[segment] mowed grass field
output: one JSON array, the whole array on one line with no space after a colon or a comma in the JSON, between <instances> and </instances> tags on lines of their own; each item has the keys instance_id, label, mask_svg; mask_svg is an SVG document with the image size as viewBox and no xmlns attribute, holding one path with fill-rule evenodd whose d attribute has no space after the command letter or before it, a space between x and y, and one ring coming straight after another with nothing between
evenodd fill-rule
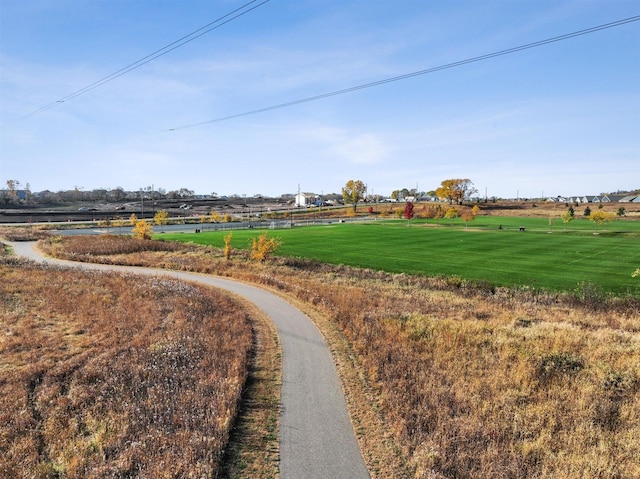
<instances>
[{"instance_id":1,"label":"mowed grass field","mask_svg":"<svg viewBox=\"0 0 640 479\"><path fill-rule=\"evenodd\" d=\"M455 276L469 280L485 280L500 286L523 286L554 290L571 291L589 284L610 293L639 295L640 279L631 276L640 265L640 221L619 220L597 228L590 220L579 218L568 224L555 217L550 225L547 218L479 217L467 226L461 220L382 220L360 223L338 223L269 231L270 236L279 238L282 243L277 255L309 258L335 264L342 264L391 272L435 276ZM183 233L156 235L162 239L192 242L223 247L223 238L229 232L217 231L197 234ZM250 247L251 238L261 234L261 230L233 230L232 247L241 249Z\"/></svg>"}]
</instances>

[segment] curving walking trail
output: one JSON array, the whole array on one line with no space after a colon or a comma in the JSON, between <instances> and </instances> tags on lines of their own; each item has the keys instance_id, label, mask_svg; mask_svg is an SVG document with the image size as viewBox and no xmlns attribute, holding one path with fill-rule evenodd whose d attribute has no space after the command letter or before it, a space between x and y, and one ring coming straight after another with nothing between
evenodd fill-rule
<instances>
[{"instance_id":1,"label":"curving walking trail","mask_svg":"<svg viewBox=\"0 0 640 479\"><path fill-rule=\"evenodd\" d=\"M276 326L282 346L282 377L280 428L279 434L280 450L280 478L285 479L364 479L370 477L361 454L349 416L340 383L331 354L319 330L307 316L280 297L260 288L236 281L206 275L148 268L79 263L45 258L36 251L34 242L11 242L16 254L41 262L48 262L92 269L132 272L137 274L160 275L197 282L230 291L251 301L268 315Z\"/></svg>"}]
</instances>

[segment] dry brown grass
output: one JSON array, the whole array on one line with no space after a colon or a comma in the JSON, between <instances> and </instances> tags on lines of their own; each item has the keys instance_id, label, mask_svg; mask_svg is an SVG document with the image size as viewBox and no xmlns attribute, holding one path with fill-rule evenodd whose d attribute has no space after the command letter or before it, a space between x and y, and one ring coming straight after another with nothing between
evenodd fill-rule
<instances>
[{"instance_id":1,"label":"dry brown grass","mask_svg":"<svg viewBox=\"0 0 640 479\"><path fill-rule=\"evenodd\" d=\"M34 241L46 238L51 235L44 227L38 226L27 227L21 226L13 226L9 227L5 226L6 227L0 227L0 237L5 238L9 241Z\"/></svg>"},{"instance_id":2,"label":"dry brown grass","mask_svg":"<svg viewBox=\"0 0 640 479\"><path fill-rule=\"evenodd\" d=\"M0 414L0 477L24 478L53 477L218 477L221 473L222 459L246 378L252 345L252 332L249 318L236 301L209 288L204 288L165 278L128 276L41 266L4 256L0 260L0 395L3 399Z\"/></svg>"},{"instance_id":3,"label":"dry brown grass","mask_svg":"<svg viewBox=\"0 0 640 479\"><path fill-rule=\"evenodd\" d=\"M277 259L266 265L250 265L240 257L224 262L221 251L194 248L187 251L134 254L131 258L100 256L99 261L128 261L213 272L252 280L296 298L328 321L322 328L346 368L356 368L359 374L347 381L352 415L372 474L377 477L596 478L640 478L640 315L640 302L630 298L601 305L567 296L480 287L468 288L456 281L395 275L291 259ZM377 445L370 437L382 438Z\"/></svg>"},{"instance_id":4,"label":"dry brown grass","mask_svg":"<svg viewBox=\"0 0 640 479\"><path fill-rule=\"evenodd\" d=\"M571 298L538 296L510 291L461 291L424 279L347 269L336 272L321 267L312 275L301 265L294 274L281 269L261 281L282 288L323 310L337 323L358 356L368 382L376 389L387 427L392 430L415 477L532 477L559 478L608 477L631 478L640 475L640 466L636 459L640 454L640 306L631 301L610 310L578 304Z\"/></svg>"}]
</instances>

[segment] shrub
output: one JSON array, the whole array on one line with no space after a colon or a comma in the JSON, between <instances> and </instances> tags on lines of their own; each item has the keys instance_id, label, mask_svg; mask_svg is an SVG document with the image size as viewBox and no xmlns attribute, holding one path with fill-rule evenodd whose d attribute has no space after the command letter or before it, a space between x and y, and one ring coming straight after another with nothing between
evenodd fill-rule
<instances>
[{"instance_id":1,"label":"shrub","mask_svg":"<svg viewBox=\"0 0 640 479\"><path fill-rule=\"evenodd\" d=\"M580 282L574 290L575 297L583 304L595 310L598 310L606 307L607 301L606 301L608 294L598 285L588 281Z\"/></svg>"},{"instance_id":2,"label":"shrub","mask_svg":"<svg viewBox=\"0 0 640 479\"><path fill-rule=\"evenodd\" d=\"M459 217L459 210L454 207L450 207L446 212L444 216L445 216L445 218L453 220L454 219Z\"/></svg>"},{"instance_id":3,"label":"shrub","mask_svg":"<svg viewBox=\"0 0 640 479\"><path fill-rule=\"evenodd\" d=\"M610 370L606 375L603 381L603 389L616 398L624 398L635 393L640 385L639 380L632 372Z\"/></svg>"},{"instance_id":4,"label":"shrub","mask_svg":"<svg viewBox=\"0 0 640 479\"><path fill-rule=\"evenodd\" d=\"M251 254L251 258L257 261L263 262L281 245L280 241L274 238L269 238L268 233L265 232L259 236L252 239Z\"/></svg>"},{"instance_id":5,"label":"shrub","mask_svg":"<svg viewBox=\"0 0 640 479\"><path fill-rule=\"evenodd\" d=\"M153 228L146 220L142 219L136 221L133 230L133 234L135 238L141 239L145 239L150 240L153 232Z\"/></svg>"},{"instance_id":6,"label":"shrub","mask_svg":"<svg viewBox=\"0 0 640 479\"><path fill-rule=\"evenodd\" d=\"M229 234L224 236L223 241L224 239L224 255L225 259L229 260L231 258L232 252L232 247L231 243L233 235L232 231Z\"/></svg>"},{"instance_id":7,"label":"shrub","mask_svg":"<svg viewBox=\"0 0 640 479\"><path fill-rule=\"evenodd\" d=\"M536 375L539 380L546 381L561 375L571 375L575 374L584 368L584 361L578 356L568 352L555 352L543 356L538 360L536 368Z\"/></svg>"},{"instance_id":8,"label":"shrub","mask_svg":"<svg viewBox=\"0 0 640 479\"><path fill-rule=\"evenodd\" d=\"M414 205L412 202L408 201L405 205L403 215L404 213L404 218L408 220L412 219L414 215Z\"/></svg>"}]
</instances>

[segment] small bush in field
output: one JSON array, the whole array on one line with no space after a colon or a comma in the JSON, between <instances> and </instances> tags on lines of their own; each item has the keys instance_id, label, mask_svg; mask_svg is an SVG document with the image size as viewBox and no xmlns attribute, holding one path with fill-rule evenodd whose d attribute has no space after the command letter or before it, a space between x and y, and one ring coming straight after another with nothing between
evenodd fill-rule
<instances>
[{"instance_id":1,"label":"small bush in field","mask_svg":"<svg viewBox=\"0 0 640 479\"><path fill-rule=\"evenodd\" d=\"M608 295L602 288L601 286L588 281L584 281L579 283L573 292L576 298L584 304L595 310L603 308L607 304L606 299Z\"/></svg>"},{"instance_id":2,"label":"small bush in field","mask_svg":"<svg viewBox=\"0 0 640 479\"><path fill-rule=\"evenodd\" d=\"M231 243L233 235L232 231L229 234L224 236L224 255L225 259L229 260L231 258L232 252L232 247Z\"/></svg>"},{"instance_id":3,"label":"small bush in field","mask_svg":"<svg viewBox=\"0 0 640 479\"><path fill-rule=\"evenodd\" d=\"M639 379L632 372L609 371L606 375L603 381L603 389L613 396L619 398L625 398L637 392L640 385Z\"/></svg>"},{"instance_id":4,"label":"small bush in field","mask_svg":"<svg viewBox=\"0 0 640 479\"><path fill-rule=\"evenodd\" d=\"M281 244L279 240L275 238L270 238L266 232L259 236L252 239L251 254L251 258L257 261L263 262L274 252L276 251Z\"/></svg>"},{"instance_id":5,"label":"small bush in field","mask_svg":"<svg viewBox=\"0 0 640 479\"><path fill-rule=\"evenodd\" d=\"M152 226L145 220L136 220L133 230L133 234L135 238L141 239L145 239L150 240L153 232Z\"/></svg>"},{"instance_id":6,"label":"small bush in field","mask_svg":"<svg viewBox=\"0 0 640 479\"><path fill-rule=\"evenodd\" d=\"M537 362L536 371L537 377L542 380L547 380L560 375L571 375L575 374L584 368L585 365L583 359L576 355L566 352L555 352L544 356Z\"/></svg>"}]
</instances>

